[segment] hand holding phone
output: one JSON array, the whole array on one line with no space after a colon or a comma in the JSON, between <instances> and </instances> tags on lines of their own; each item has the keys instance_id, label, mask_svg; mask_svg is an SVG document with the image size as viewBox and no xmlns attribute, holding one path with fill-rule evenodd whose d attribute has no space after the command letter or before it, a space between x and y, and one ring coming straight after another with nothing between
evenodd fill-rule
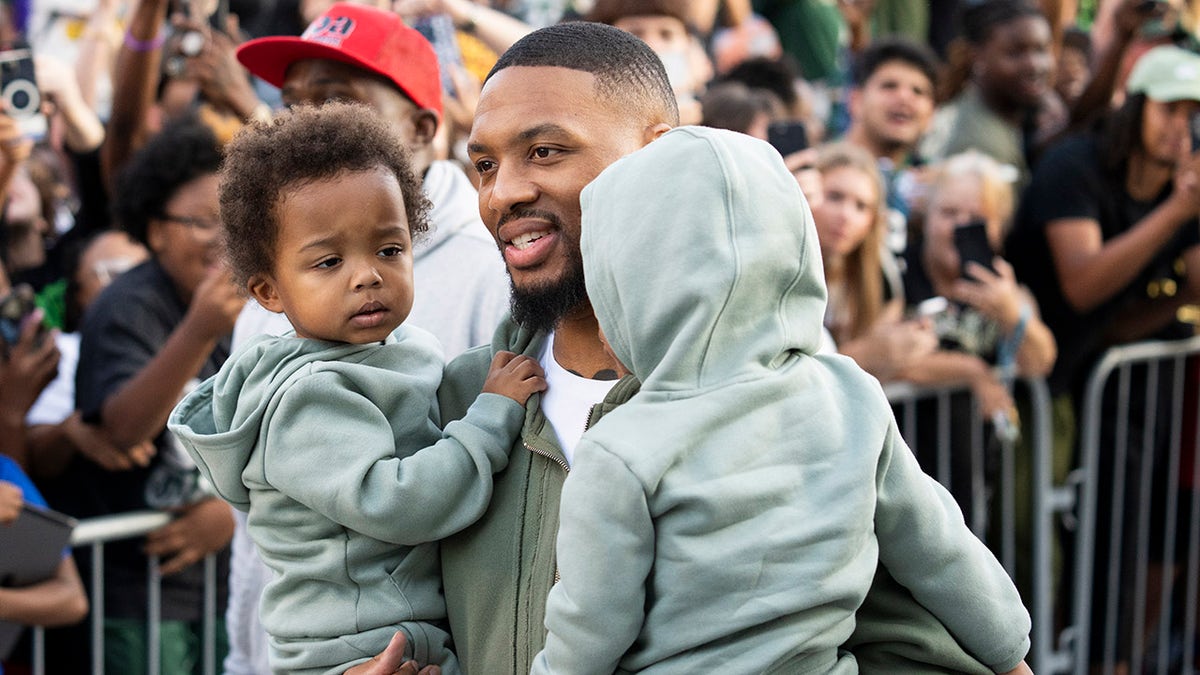
<instances>
[{"instance_id":1,"label":"hand holding phone","mask_svg":"<svg viewBox=\"0 0 1200 675\"><path fill-rule=\"evenodd\" d=\"M23 326L36 309L35 296L31 287L26 284L20 284L12 289L9 294L0 299L0 338L10 347L16 345L20 338Z\"/></svg>"},{"instance_id":2,"label":"hand holding phone","mask_svg":"<svg viewBox=\"0 0 1200 675\"><path fill-rule=\"evenodd\" d=\"M993 261L996 256L988 239L986 221L982 219L973 219L967 223L956 227L953 234L954 242L960 261L960 276L969 279L967 272L968 263L973 262L980 264L994 273L995 269Z\"/></svg>"}]
</instances>

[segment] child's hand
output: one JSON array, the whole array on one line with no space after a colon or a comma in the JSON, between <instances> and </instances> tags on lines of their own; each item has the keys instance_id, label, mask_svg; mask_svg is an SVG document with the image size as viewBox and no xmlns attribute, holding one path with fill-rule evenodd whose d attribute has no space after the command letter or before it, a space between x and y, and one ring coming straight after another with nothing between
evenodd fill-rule
<instances>
[{"instance_id":1,"label":"child's hand","mask_svg":"<svg viewBox=\"0 0 1200 675\"><path fill-rule=\"evenodd\" d=\"M545 390L547 386L542 368L535 360L527 356L519 355L506 351L500 351L495 354L482 390L485 393L494 393L509 397L523 405L532 393Z\"/></svg>"},{"instance_id":2,"label":"child's hand","mask_svg":"<svg viewBox=\"0 0 1200 675\"><path fill-rule=\"evenodd\" d=\"M0 525L8 525L15 521L20 514L23 502L22 493L18 486L8 481L0 481Z\"/></svg>"}]
</instances>

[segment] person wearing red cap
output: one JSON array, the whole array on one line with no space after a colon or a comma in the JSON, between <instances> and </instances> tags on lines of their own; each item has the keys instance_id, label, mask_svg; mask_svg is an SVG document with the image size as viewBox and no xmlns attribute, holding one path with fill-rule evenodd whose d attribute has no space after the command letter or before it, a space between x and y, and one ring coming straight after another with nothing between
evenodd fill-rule
<instances>
[{"instance_id":1,"label":"person wearing red cap","mask_svg":"<svg viewBox=\"0 0 1200 675\"><path fill-rule=\"evenodd\" d=\"M408 321L435 334L449 359L475 345L488 342L508 307L508 287L502 261L478 214L476 193L463 172L452 162L436 159L432 144L442 113L441 83L435 52L427 41L392 12L345 2L333 4L299 36L270 36L248 41L238 49L237 58L252 74L279 88L285 105L318 104L331 100L348 100L366 104L393 126L411 154L413 171L422 178L424 192L432 204L430 236L414 250L414 279L418 289ZM240 515L233 543L228 614L230 649L224 672L234 675L267 672L266 635L258 621L258 599L270 575L256 555ZM256 334L281 334L291 328L284 315L271 313L250 301L234 328L234 347Z\"/></svg>"}]
</instances>

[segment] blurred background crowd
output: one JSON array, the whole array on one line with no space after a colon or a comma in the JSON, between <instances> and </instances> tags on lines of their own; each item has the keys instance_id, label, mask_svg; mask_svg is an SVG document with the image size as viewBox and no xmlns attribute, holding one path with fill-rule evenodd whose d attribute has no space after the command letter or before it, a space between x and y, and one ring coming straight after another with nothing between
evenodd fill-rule
<instances>
[{"instance_id":1,"label":"blurred background crowd","mask_svg":"<svg viewBox=\"0 0 1200 675\"><path fill-rule=\"evenodd\" d=\"M565 20L611 23L644 39L662 59L678 98L683 122L731 129L770 141L792 170L813 211L828 283L827 348L850 356L882 382L962 386L956 407L981 415L999 438L1020 439L1025 404L1010 386L1013 376L1047 378L1054 403L1056 476L1071 469L1082 383L1104 348L1138 340L1192 336L1200 294L1200 40L1200 5L1190 0L528 0L376 0L432 40L441 66L441 98L412 130L421 140L426 182L476 180L465 149L482 80L500 53L532 29ZM144 659L147 554L162 556L164 641L183 673L196 661L200 559L227 549L235 527L227 505L210 496L164 428L168 412L185 392L221 367L245 300L220 266L216 175L223 146L243 124L288 104L364 96L351 86L289 76L248 67L237 48L252 38L299 35L331 6L330 0L3 0L0 17L0 290L31 288L45 332L27 322L9 336L0 368L0 458L30 477L50 506L80 518L149 508L172 511L178 518L146 539L113 545L106 569L106 637L119 673ZM68 557L56 578L36 591L53 609L33 612L0 588L0 620L55 624L80 620L80 572ZM442 337L449 357L488 338L505 298L459 297L456 322L473 328ZM87 637L66 631L51 653L71 673ZM495 259L491 289L506 290Z\"/></svg>"}]
</instances>

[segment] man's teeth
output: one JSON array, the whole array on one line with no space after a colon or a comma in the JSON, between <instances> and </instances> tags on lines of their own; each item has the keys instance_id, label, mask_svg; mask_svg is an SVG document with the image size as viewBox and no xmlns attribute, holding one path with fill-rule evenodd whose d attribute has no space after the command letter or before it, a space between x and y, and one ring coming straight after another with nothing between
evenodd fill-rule
<instances>
[{"instance_id":1,"label":"man's teeth","mask_svg":"<svg viewBox=\"0 0 1200 675\"><path fill-rule=\"evenodd\" d=\"M533 232L522 234L512 240L511 244L518 250L523 250L529 247L532 242L548 234L548 231L536 231L538 232Z\"/></svg>"}]
</instances>

